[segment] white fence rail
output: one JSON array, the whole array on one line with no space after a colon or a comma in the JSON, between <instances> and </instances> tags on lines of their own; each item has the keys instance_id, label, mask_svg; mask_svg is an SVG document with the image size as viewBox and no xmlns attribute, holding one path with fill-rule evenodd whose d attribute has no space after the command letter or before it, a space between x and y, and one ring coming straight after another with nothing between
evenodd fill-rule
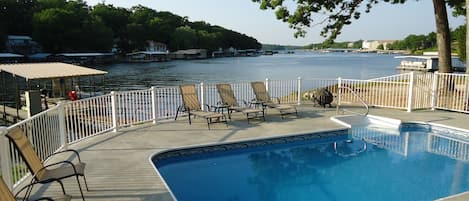
<instances>
[{"instance_id":1,"label":"white fence rail","mask_svg":"<svg viewBox=\"0 0 469 201\"><path fill-rule=\"evenodd\" d=\"M413 87L412 108L413 109L424 109L431 108L432 106L433 85L434 75L433 73L416 73L413 80L414 82Z\"/></svg>"},{"instance_id":2,"label":"white fence rail","mask_svg":"<svg viewBox=\"0 0 469 201\"><path fill-rule=\"evenodd\" d=\"M117 120L119 126L128 126L154 120L153 109L153 104L152 97L153 92L151 88L147 90L140 90L136 91L120 92L115 94L116 98L117 112Z\"/></svg>"},{"instance_id":3,"label":"white fence rail","mask_svg":"<svg viewBox=\"0 0 469 201\"><path fill-rule=\"evenodd\" d=\"M315 90L319 89L324 88L331 92L335 98L333 100L332 104L337 104L338 97L339 93L338 88L338 79L325 79L311 78L307 78L309 79L305 79L301 80L300 93L302 103L311 103L314 99L314 94Z\"/></svg>"},{"instance_id":4,"label":"white fence rail","mask_svg":"<svg viewBox=\"0 0 469 201\"><path fill-rule=\"evenodd\" d=\"M28 138L35 148L38 155L41 159L43 159L60 149L66 144L63 129L64 129L63 118L63 110L60 105L59 105L36 115L28 119L11 126L8 130L18 127L24 131ZM1 172L4 179L8 185L17 184L23 180L26 175L28 175L29 171L26 165L15 148L3 134L0 139L1 153L0 157L1 161Z\"/></svg>"},{"instance_id":5,"label":"white fence rail","mask_svg":"<svg viewBox=\"0 0 469 201\"><path fill-rule=\"evenodd\" d=\"M179 89L176 87L157 88L153 87L154 91L156 91L155 96L154 98L156 103L155 116L156 116L154 121L159 120L174 118L176 115L177 107L181 105L182 104L182 100L180 97Z\"/></svg>"},{"instance_id":6,"label":"white fence rail","mask_svg":"<svg viewBox=\"0 0 469 201\"><path fill-rule=\"evenodd\" d=\"M66 129L68 143L73 143L88 137L92 136L109 131L113 129L112 112L112 99L110 94L71 102L64 104Z\"/></svg>"},{"instance_id":7,"label":"white fence rail","mask_svg":"<svg viewBox=\"0 0 469 201\"><path fill-rule=\"evenodd\" d=\"M72 143L97 135L124 127L151 121L156 121L175 118L178 107L182 102L178 87L169 87L161 88L153 87L146 90L119 92L71 102L62 103L33 117L9 127L8 129L19 127L23 129L35 147L41 159ZM289 80L265 80L266 88L272 97L278 97L281 102L292 104L310 103L315 90L322 88L328 89L335 96L333 104L359 104L359 99L348 90L339 90L338 85L349 87L371 106L402 109L407 110L428 108L449 110L468 113L469 85L469 76L457 74L418 74L409 73L367 80L347 79L304 79L300 78ZM2 176L12 188L17 186L27 175L28 171L19 154L14 150L5 137L0 136L1 150L0 156ZM220 100L215 83L201 83L196 85L198 90L200 101L203 105L217 105ZM255 98L249 81L241 81L231 84L236 97L240 104L244 101L248 102Z\"/></svg>"},{"instance_id":8,"label":"white fence rail","mask_svg":"<svg viewBox=\"0 0 469 201\"><path fill-rule=\"evenodd\" d=\"M275 98L283 104L299 104L301 103L301 99L297 98L302 96L300 95L299 97L299 90L301 79L300 77L298 80L272 80L266 79L266 83L267 89L271 97L271 98Z\"/></svg>"},{"instance_id":9,"label":"white fence rail","mask_svg":"<svg viewBox=\"0 0 469 201\"><path fill-rule=\"evenodd\" d=\"M367 80L345 79L341 79L341 86L350 88L370 106L401 109L409 109L409 95L411 92L411 81L412 73L397 75L374 79ZM358 104L360 102L358 97L348 90L340 90L340 98L341 104L346 103Z\"/></svg>"},{"instance_id":10,"label":"white fence rail","mask_svg":"<svg viewBox=\"0 0 469 201\"><path fill-rule=\"evenodd\" d=\"M435 95L433 96L435 105L434 104L434 108L455 111L460 112L469 113L469 75L465 74L455 74L439 73L435 73L436 78L434 80L434 87Z\"/></svg>"}]
</instances>

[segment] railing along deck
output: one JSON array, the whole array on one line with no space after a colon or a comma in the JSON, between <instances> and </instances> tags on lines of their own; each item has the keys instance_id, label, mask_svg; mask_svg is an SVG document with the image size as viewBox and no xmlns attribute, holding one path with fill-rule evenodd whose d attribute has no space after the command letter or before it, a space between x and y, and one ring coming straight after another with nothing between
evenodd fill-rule
<instances>
[{"instance_id":1,"label":"railing along deck","mask_svg":"<svg viewBox=\"0 0 469 201\"><path fill-rule=\"evenodd\" d=\"M182 103L179 92L177 87L154 87L144 90L117 92L72 102L65 102L8 128L22 127L42 158L72 144L91 137L130 126L147 122L155 122L175 118L178 105ZM289 80L265 80L266 87L272 98L277 96L282 103L299 104L306 102L311 102L311 97L315 91L321 88L327 88L335 97L335 104L360 104L354 93L363 98L366 103L371 106L407 110L427 108L449 110L468 113L469 75L447 74L415 75L411 73L403 74L367 80L347 79L332 79L300 78ZM28 176L28 172L18 153L14 150L5 137L1 135L1 172L8 185L13 188L17 186ZM201 83L197 85L200 100L201 104L216 105L220 100L216 90L215 83ZM254 94L248 81L230 83L238 100L252 101ZM340 90L341 86L349 88L353 90ZM427 85L431 83L431 89Z\"/></svg>"}]
</instances>

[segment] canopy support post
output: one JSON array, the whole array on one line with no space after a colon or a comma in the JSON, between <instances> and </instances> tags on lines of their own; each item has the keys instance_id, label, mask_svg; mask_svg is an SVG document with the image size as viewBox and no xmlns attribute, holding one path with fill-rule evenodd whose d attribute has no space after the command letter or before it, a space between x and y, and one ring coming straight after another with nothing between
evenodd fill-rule
<instances>
[{"instance_id":1,"label":"canopy support post","mask_svg":"<svg viewBox=\"0 0 469 201\"><path fill-rule=\"evenodd\" d=\"M5 74L4 72L0 71L0 73L2 77L3 87L3 91L2 100L1 100L3 104L3 118L5 122L7 120L6 113L6 102L7 92L7 88Z\"/></svg>"},{"instance_id":2,"label":"canopy support post","mask_svg":"<svg viewBox=\"0 0 469 201\"><path fill-rule=\"evenodd\" d=\"M14 123L16 123L19 119L20 100L19 86L18 82L18 78L15 74L14 76L15 80L15 94L16 110L16 118L14 119Z\"/></svg>"}]
</instances>

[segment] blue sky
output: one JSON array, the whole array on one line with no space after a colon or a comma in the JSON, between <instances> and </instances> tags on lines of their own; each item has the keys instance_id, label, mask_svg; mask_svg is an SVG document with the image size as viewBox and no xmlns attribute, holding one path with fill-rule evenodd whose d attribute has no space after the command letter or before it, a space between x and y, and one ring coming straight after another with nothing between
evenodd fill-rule
<instances>
[{"instance_id":1,"label":"blue sky","mask_svg":"<svg viewBox=\"0 0 469 201\"><path fill-rule=\"evenodd\" d=\"M321 25L309 29L305 38L294 38L293 34L293 30L289 28L287 23L284 23L276 19L273 11L260 10L258 4L254 3L250 0L106 0L104 3L127 8L140 4L154 9L158 11L169 11L177 15L189 17L189 21L205 21L213 25L217 25L246 34L255 38L262 43L271 44L294 45L303 45L322 42L325 39L319 35L321 29ZM345 27L337 41L373 40L389 40L402 39L410 34L425 34L435 31L435 21L433 11L433 5L431 0L425 0L415 1L411 0L407 3L402 5L394 5L383 3L378 4L372 9L370 13L363 13L360 19ZM455 28L465 23L464 17L453 18L451 14L451 10L448 10L450 27ZM90 6L104 1L102 0L85 0Z\"/></svg>"}]
</instances>

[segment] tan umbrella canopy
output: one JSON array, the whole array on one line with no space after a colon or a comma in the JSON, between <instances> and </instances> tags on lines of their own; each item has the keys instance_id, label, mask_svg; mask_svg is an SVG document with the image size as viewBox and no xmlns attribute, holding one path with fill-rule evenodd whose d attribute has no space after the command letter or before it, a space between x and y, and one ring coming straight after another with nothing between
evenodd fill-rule
<instances>
[{"instance_id":1,"label":"tan umbrella canopy","mask_svg":"<svg viewBox=\"0 0 469 201\"><path fill-rule=\"evenodd\" d=\"M51 79L58 78L75 77L86 76L103 75L107 73L107 72L90 68L88 68L70 64L55 62L57 63L32 63L10 64L4 64L0 65L0 72L3 71L13 74L13 75L22 77L27 80L42 79Z\"/></svg>"},{"instance_id":2,"label":"tan umbrella canopy","mask_svg":"<svg viewBox=\"0 0 469 201\"><path fill-rule=\"evenodd\" d=\"M88 76L92 76L103 75L107 73L106 71L103 71L65 63L53 62L55 63L31 63L9 64L0 64L0 72L5 72L11 74L15 77L20 77L26 79L27 84L27 88L29 88L29 81L34 80L43 80L48 79L52 80L57 79L77 77ZM16 93L15 97L16 101L16 115L18 119L19 115L19 95L18 84L19 83L15 82ZM6 86L5 80L3 77L3 87L5 91L4 94L6 94ZM4 102L3 107L3 114L6 115L6 107ZM46 110L47 108L47 102L46 104Z\"/></svg>"}]
</instances>

